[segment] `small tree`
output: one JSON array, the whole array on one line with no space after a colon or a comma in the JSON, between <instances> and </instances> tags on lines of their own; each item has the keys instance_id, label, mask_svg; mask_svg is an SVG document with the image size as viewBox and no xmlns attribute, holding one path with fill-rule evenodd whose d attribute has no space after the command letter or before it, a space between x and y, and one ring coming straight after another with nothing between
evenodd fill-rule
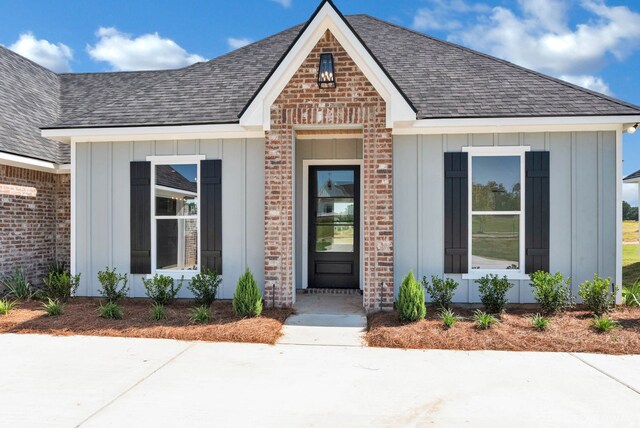
<instances>
[{"instance_id":1,"label":"small tree","mask_svg":"<svg viewBox=\"0 0 640 428\"><path fill-rule=\"evenodd\" d=\"M424 291L414 276L412 270L404 277L401 287L400 287L398 299L396 303L396 307L401 322L413 322L424 319L426 315L426 308Z\"/></svg>"},{"instance_id":2,"label":"small tree","mask_svg":"<svg viewBox=\"0 0 640 428\"><path fill-rule=\"evenodd\" d=\"M594 273L593 282L588 280L581 284L579 290L579 294L583 301L583 302L594 314L599 316L610 311L615 304L615 296L617 289L612 283L611 278L602 278Z\"/></svg>"},{"instance_id":3,"label":"small tree","mask_svg":"<svg viewBox=\"0 0 640 428\"><path fill-rule=\"evenodd\" d=\"M263 306L261 292L253 275L248 268L243 275L239 278L235 292L233 296L233 307L236 315L242 317L255 317L260 316Z\"/></svg>"},{"instance_id":4,"label":"small tree","mask_svg":"<svg viewBox=\"0 0 640 428\"><path fill-rule=\"evenodd\" d=\"M221 276L211 270L205 269L204 271L193 277L188 285L188 289L192 292L197 303L201 305L209 307L214 302L216 298L218 288L222 280Z\"/></svg>"},{"instance_id":5,"label":"small tree","mask_svg":"<svg viewBox=\"0 0 640 428\"><path fill-rule=\"evenodd\" d=\"M571 307L573 303L571 291L571 278L564 279L563 275L558 272L553 275L547 272L542 271L538 271L529 275L531 281L531 285L536 302L540 305L542 310L545 315L551 315L555 313Z\"/></svg>"},{"instance_id":6,"label":"small tree","mask_svg":"<svg viewBox=\"0 0 640 428\"><path fill-rule=\"evenodd\" d=\"M476 280L479 285L479 289L480 299L486 310L490 313L495 314L499 314L504 311L505 307L508 302L506 298L506 294L513 286L505 275L501 278L496 275L490 274Z\"/></svg>"},{"instance_id":7,"label":"small tree","mask_svg":"<svg viewBox=\"0 0 640 428\"><path fill-rule=\"evenodd\" d=\"M174 279L168 276L155 274L152 279L142 279L145 289L145 293L153 302L164 306L170 304L174 300L182 285L184 279L182 277L179 284L176 288L175 286Z\"/></svg>"},{"instance_id":8,"label":"small tree","mask_svg":"<svg viewBox=\"0 0 640 428\"><path fill-rule=\"evenodd\" d=\"M433 275L431 277L431 283L428 282L425 275L422 281L423 286L429 295L433 303L438 309L443 310L449 309L455 292L459 284L451 278L444 279Z\"/></svg>"},{"instance_id":9,"label":"small tree","mask_svg":"<svg viewBox=\"0 0 640 428\"><path fill-rule=\"evenodd\" d=\"M106 298L108 302L117 303L122 298L127 296L129 289L127 286L128 280L128 276L125 274L117 274L115 267L110 271L108 265L104 271L100 271L96 274L101 285L100 294Z\"/></svg>"}]
</instances>

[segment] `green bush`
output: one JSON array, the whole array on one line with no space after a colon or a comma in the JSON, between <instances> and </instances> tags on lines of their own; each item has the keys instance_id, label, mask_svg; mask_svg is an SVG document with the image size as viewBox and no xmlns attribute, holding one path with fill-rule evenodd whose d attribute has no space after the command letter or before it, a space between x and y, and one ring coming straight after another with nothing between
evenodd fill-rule
<instances>
[{"instance_id":1,"label":"green bush","mask_svg":"<svg viewBox=\"0 0 640 428\"><path fill-rule=\"evenodd\" d=\"M48 271L49 273L53 272L54 273L61 274L68 270L65 262L56 260L55 260L50 263Z\"/></svg>"},{"instance_id":2,"label":"green bush","mask_svg":"<svg viewBox=\"0 0 640 428\"><path fill-rule=\"evenodd\" d=\"M622 303L627 306L634 307L640 307L640 278L634 284L628 287L623 287L622 292Z\"/></svg>"},{"instance_id":3,"label":"green bush","mask_svg":"<svg viewBox=\"0 0 640 428\"><path fill-rule=\"evenodd\" d=\"M455 324L460 318L454 314L454 312L450 309L442 309L439 313L441 319L445 328L448 329L452 328Z\"/></svg>"},{"instance_id":4,"label":"green bush","mask_svg":"<svg viewBox=\"0 0 640 428\"><path fill-rule=\"evenodd\" d=\"M155 303L166 306L172 303L182 286L184 278L181 278L179 285L175 288L175 283L172 277L164 275L155 274L152 279L147 279L143 278L142 281L144 285L146 295Z\"/></svg>"},{"instance_id":5,"label":"green bush","mask_svg":"<svg viewBox=\"0 0 640 428\"><path fill-rule=\"evenodd\" d=\"M192 323L197 324L204 324L209 323L210 319L210 311L209 306L202 305L191 309L191 317L190 319Z\"/></svg>"},{"instance_id":6,"label":"green bush","mask_svg":"<svg viewBox=\"0 0 640 428\"><path fill-rule=\"evenodd\" d=\"M617 289L612 283L611 278L604 279L594 273L593 281L587 280L580 285L579 294L584 304L596 315L601 315L611 310L615 304L615 296Z\"/></svg>"},{"instance_id":7,"label":"green bush","mask_svg":"<svg viewBox=\"0 0 640 428\"><path fill-rule=\"evenodd\" d=\"M128 278L127 274L117 274L115 267L110 271L108 265L104 271L99 271L97 275L99 281L101 285L99 292L109 302L117 303L122 298L126 297L129 290L127 286Z\"/></svg>"},{"instance_id":8,"label":"green bush","mask_svg":"<svg viewBox=\"0 0 640 428\"><path fill-rule=\"evenodd\" d=\"M196 301L199 305L210 306L215 301L218 288L222 280L222 277L216 273L209 270L205 270L201 273L199 273L191 279L188 288L193 294Z\"/></svg>"},{"instance_id":9,"label":"green bush","mask_svg":"<svg viewBox=\"0 0 640 428\"><path fill-rule=\"evenodd\" d=\"M432 275L430 284L425 277L423 277L422 284L430 297L433 304L439 309L449 309L455 292L459 284L451 278L447 278L445 279Z\"/></svg>"},{"instance_id":10,"label":"green bush","mask_svg":"<svg viewBox=\"0 0 640 428\"><path fill-rule=\"evenodd\" d=\"M426 315L426 308L424 291L414 276L412 270L410 270L403 280L399 292L398 299L396 303L396 307L401 322L414 322L424 319Z\"/></svg>"},{"instance_id":11,"label":"green bush","mask_svg":"<svg viewBox=\"0 0 640 428\"><path fill-rule=\"evenodd\" d=\"M539 331L544 331L548 328L549 324L549 319L540 314L534 314L530 319L533 326Z\"/></svg>"},{"instance_id":12,"label":"green bush","mask_svg":"<svg viewBox=\"0 0 640 428\"><path fill-rule=\"evenodd\" d=\"M10 275L5 276L0 279L0 284L4 286L7 290L8 294L17 299L29 300L34 296L35 292L26 277L23 270L19 267L15 267L14 272Z\"/></svg>"},{"instance_id":13,"label":"green bush","mask_svg":"<svg viewBox=\"0 0 640 428\"><path fill-rule=\"evenodd\" d=\"M100 305L99 309L100 317L107 319L120 319L123 317L123 313L122 308L115 302L109 301L104 305Z\"/></svg>"},{"instance_id":14,"label":"green bush","mask_svg":"<svg viewBox=\"0 0 640 428\"><path fill-rule=\"evenodd\" d=\"M162 320L166 318L166 309L164 305L154 302L151 307L150 316L152 320L158 321Z\"/></svg>"},{"instance_id":15,"label":"green bush","mask_svg":"<svg viewBox=\"0 0 640 428\"><path fill-rule=\"evenodd\" d=\"M499 314L503 312L507 303L506 294L513 286L505 275L501 278L496 275L490 274L476 280L479 285L479 289L480 299L486 310L490 313L495 314Z\"/></svg>"},{"instance_id":16,"label":"green bush","mask_svg":"<svg viewBox=\"0 0 640 428\"><path fill-rule=\"evenodd\" d=\"M257 317L262 313L263 305L261 293L254 277L250 270L248 268L243 275L239 278L233 298L233 307L236 315L242 317Z\"/></svg>"},{"instance_id":17,"label":"green bush","mask_svg":"<svg viewBox=\"0 0 640 428\"><path fill-rule=\"evenodd\" d=\"M531 285L536 302L540 305L542 310L545 315L551 315L569 308L573 305L571 289L571 277L565 280L562 274L558 272L553 275L547 272L542 271L538 271L529 275L531 281Z\"/></svg>"},{"instance_id":18,"label":"green bush","mask_svg":"<svg viewBox=\"0 0 640 428\"><path fill-rule=\"evenodd\" d=\"M597 332L601 333L605 333L609 331L620 327L620 324L606 315L599 316L595 315L592 321L592 326Z\"/></svg>"},{"instance_id":19,"label":"green bush","mask_svg":"<svg viewBox=\"0 0 640 428\"><path fill-rule=\"evenodd\" d=\"M476 324L476 328L479 330L485 330L491 328L492 325L499 322L497 318L492 315L477 309L474 313L474 320Z\"/></svg>"},{"instance_id":20,"label":"green bush","mask_svg":"<svg viewBox=\"0 0 640 428\"><path fill-rule=\"evenodd\" d=\"M47 301L42 303L42 305L44 309L48 316L55 316L62 315L63 313L63 306L59 301L48 298Z\"/></svg>"},{"instance_id":21,"label":"green bush","mask_svg":"<svg viewBox=\"0 0 640 428\"><path fill-rule=\"evenodd\" d=\"M52 270L50 270L47 278L43 280L44 285L43 292L45 297L62 302L66 302L75 292L79 284L80 278L80 274L76 275L72 275L67 271L60 272Z\"/></svg>"},{"instance_id":22,"label":"green bush","mask_svg":"<svg viewBox=\"0 0 640 428\"><path fill-rule=\"evenodd\" d=\"M5 299L0 300L0 315L6 315L17 307L17 302L14 300L10 300L7 298L3 298Z\"/></svg>"}]
</instances>

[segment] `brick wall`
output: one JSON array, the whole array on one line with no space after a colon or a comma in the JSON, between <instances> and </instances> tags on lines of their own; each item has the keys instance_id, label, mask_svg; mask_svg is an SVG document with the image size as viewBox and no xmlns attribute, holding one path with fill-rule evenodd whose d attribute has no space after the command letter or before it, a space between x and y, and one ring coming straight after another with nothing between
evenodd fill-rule
<instances>
[{"instance_id":1,"label":"brick wall","mask_svg":"<svg viewBox=\"0 0 640 428\"><path fill-rule=\"evenodd\" d=\"M271 107L271 130L267 133L265 148L265 301L267 305L288 306L293 303L293 213L292 140L295 125L358 125L363 127L363 175L364 193L361 198L364 217L363 233L364 247L364 304L367 309L390 308L393 304L393 229L392 206L392 131L386 128L386 107L384 101L331 33L327 31L311 52ZM320 53L333 53L337 86L333 89L319 89L317 85L317 72Z\"/></svg>"},{"instance_id":2,"label":"brick wall","mask_svg":"<svg viewBox=\"0 0 640 428\"><path fill-rule=\"evenodd\" d=\"M22 267L30 281L36 285L41 284L51 262L56 259L69 264L70 256L70 176L66 174L53 174L15 167L0 165L0 274L8 274L17 266Z\"/></svg>"}]
</instances>

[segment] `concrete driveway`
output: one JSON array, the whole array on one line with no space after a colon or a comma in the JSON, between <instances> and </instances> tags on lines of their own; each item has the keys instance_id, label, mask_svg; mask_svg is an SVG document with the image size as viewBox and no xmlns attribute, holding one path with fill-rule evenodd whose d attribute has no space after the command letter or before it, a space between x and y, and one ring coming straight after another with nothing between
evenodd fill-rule
<instances>
[{"instance_id":1,"label":"concrete driveway","mask_svg":"<svg viewBox=\"0 0 640 428\"><path fill-rule=\"evenodd\" d=\"M640 356L611 356L540 353L417 351L328 346L265 345L193 343L165 340L82 337L60 337L0 334L2 384L0 391L0 427L81 427L282 426L466 426L523 427L534 426L627 427L640 426Z\"/></svg>"}]
</instances>

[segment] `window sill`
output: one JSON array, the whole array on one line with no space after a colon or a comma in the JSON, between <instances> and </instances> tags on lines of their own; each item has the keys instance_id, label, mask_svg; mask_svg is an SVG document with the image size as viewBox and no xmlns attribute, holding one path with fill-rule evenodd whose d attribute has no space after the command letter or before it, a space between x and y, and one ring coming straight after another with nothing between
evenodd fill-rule
<instances>
[{"instance_id":1,"label":"window sill","mask_svg":"<svg viewBox=\"0 0 640 428\"><path fill-rule=\"evenodd\" d=\"M511 273L507 272L489 271L485 271L481 272L476 272L468 274L463 274L461 279L468 280L476 280L481 278L489 274L499 275L499 277L506 276L510 280L530 280L529 275L519 272L515 272Z\"/></svg>"},{"instance_id":2,"label":"window sill","mask_svg":"<svg viewBox=\"0 0 640 428\"><path fill-rule=\"evenodd\" d=\"M168 276L178 281L182 278L185 280L190 280L200 272L195 270L185 271L165 271L159 270L154 273L146 275L146 279L153 279L155 274L161 275Z\"/></svg>"}]
</instances>

